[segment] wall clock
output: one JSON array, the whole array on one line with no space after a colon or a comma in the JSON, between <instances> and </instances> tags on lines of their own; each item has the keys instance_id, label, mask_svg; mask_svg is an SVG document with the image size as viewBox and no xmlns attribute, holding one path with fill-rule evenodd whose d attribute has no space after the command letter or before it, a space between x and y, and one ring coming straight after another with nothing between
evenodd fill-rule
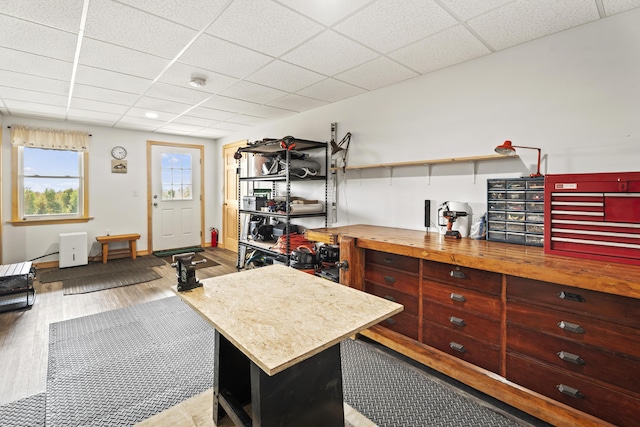
<instances>
[{"instance_id":1,"label":"wall clock","mask_svg":"<svg viewBox=\"0 0 640 427\"><path fill-rule=\"evenodd\" d=\"M125 148L121 146L116 146L112 148L111 153L112 157L116 159L121 160L125 158L127 154L127 152Z\"/></svg>"}]
</instances>

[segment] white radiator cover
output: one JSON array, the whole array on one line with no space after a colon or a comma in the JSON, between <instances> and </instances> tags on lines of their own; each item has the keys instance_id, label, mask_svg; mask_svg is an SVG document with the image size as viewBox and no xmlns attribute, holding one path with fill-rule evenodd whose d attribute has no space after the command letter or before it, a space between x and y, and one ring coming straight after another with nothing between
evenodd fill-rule
<instances>
[{"instance_id":1,"label":"white radiator cover","mask_svg":"<svg viewBox=\"0 0 640 427\"><path fill-rule=\"evenodd\" d=\"M88 264L87 232L75 232L73 233L65 233L59 234L59 267L62 268L74 266L84 265Z\"/></svg>"}]
</instances>

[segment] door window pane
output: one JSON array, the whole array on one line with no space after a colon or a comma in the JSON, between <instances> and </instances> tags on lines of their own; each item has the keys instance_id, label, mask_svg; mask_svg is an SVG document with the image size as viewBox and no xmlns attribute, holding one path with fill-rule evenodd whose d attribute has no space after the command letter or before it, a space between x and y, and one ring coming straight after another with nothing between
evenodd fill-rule
<instances>
[{"instance_id":1,"label":"door window pane","mask_svg":"<svg viewBox=\"0 0 640 427\"><path fill-rule=\"evenodd\" d=\"M179 200L193 200L192 185L192 156L189 154L175 153L162 153L162 169L161 173L162 179L162 201Z\"/></svg>"}]
</instances>

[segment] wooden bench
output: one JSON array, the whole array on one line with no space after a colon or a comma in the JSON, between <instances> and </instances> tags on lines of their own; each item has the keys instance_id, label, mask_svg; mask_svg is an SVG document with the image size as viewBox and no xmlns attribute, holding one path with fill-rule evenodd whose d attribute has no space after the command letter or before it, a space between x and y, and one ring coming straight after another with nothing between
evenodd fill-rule
<instances>
[{"instance_id":1,"label":"wooden bench","mask_svg":"<svg viewBox=\"0 0 640 427\"><path fill-rule=\"evenodd\" d=\"M109 247L108 248L109 243L129 241L129 252L132 259L136 259L136 241L141 237L140 234L122 234L118 235L97 236L96 240L102 244L102 260L103 264L106 264L108 259Z\"/></svg>"}]
</instances>

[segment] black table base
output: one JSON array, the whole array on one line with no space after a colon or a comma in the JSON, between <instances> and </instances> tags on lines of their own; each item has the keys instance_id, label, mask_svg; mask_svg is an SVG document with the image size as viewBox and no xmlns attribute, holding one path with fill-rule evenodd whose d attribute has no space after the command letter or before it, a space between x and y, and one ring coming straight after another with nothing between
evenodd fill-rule
<instances>
[{"instance_id":1,"label":"black table base","mask_svg":"<svg viewBox=\"0 0 640 427\"><path fill-rule=\"evenodd\" d=\"M272 376L268 375L216 330L213 411L213 420L216 424L227 414L237 426L254 426L269 427L273 426L344 427L343 395L340 350L339 343ZM251 417L242 408L251 403Z\"/></svg>"}]
</instances>

